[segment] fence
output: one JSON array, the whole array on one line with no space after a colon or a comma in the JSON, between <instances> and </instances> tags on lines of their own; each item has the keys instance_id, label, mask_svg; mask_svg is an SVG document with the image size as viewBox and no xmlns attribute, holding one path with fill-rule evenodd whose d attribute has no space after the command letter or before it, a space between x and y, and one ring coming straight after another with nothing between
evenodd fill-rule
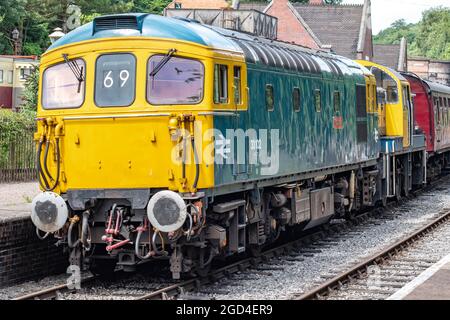
<instances>
[{"instance_id":1,"label":"fence","mask_svg":"<svg viewBox=\"0 0 450 320\"><path fill-rule=\"evenodd\" d=\"M13 135L7 135L4 133L0 132L0 183L18 181L29 181L37 179L35 142L33 140L34 128L29 128Z\"/></svg>"}]
</instances>

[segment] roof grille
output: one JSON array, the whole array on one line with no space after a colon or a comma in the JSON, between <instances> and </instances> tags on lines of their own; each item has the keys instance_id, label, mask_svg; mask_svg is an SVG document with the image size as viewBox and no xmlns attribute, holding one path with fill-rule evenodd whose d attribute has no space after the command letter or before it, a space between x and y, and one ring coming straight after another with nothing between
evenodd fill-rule
<instances>
[{"instance_id":1,"label":"roof grille","mask_svg":"<svg viewBox=\"0 0 450 320\"><path fill-rule=\"evenodd\" d=\"M127 29L131 29L140 30L138 24L138 20L136 16L108 16L104 17L99 17L94 19L94 34L98 32L106 30Z\"/></svg>"}]
</instances>

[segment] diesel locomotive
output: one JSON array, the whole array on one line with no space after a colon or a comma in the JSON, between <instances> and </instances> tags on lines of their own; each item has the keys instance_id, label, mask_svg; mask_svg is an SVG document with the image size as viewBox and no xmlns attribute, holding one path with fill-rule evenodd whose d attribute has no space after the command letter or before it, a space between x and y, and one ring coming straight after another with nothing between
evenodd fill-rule
<instances>
[{"instance_id":1,"label":"diesel locomotive","mask_svg":"<svg viewBox=\"0 0 450 320\"><path fill-rule=\"evenodd\" d=\"M118 265L127 271L144 262L167 259L174 278L193 273L205 274L214 259L247 253L253 254L277 240L283 232L300 232L328 222L333 217L348 217L362 209L385 203L389 198L407 195L413 188L420 188L427 180L427 135L415 127L413 98L407 78L390 69L364 61L357 62L329 53L206 25L186 19L169 18L148 14L125 14L98 17L55 42L42 57L36 139L39 179L42 191L32 202L32 218L40 237L54 235L70 252L70 263L88 268L97 273L108 273ZM440 167L444 168L448 162L440 160Z\"/></svg>"}]
</instances>

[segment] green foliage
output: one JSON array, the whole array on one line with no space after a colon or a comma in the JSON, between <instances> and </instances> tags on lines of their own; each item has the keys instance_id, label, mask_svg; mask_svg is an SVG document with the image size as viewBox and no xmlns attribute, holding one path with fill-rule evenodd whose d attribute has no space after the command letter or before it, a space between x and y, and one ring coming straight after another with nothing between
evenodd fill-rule
<instances>
[{"instance_id":1,"label":"green foliage","mask_svg":"<svg viewBox=\"0 0 450 320\"><path fill-rule=\"evenodd\" d=\"M8 109L0 109L0 132L2 133L2 137L10 135L18 134L24 130L31 129L35 128L35 119L36 113L29 111L17 112L13 112Z\"/></svg>"},{"instance_id":2,"label":"green foliage","mask_svg":"<svg viewBox=\"0 0 450 320\"><path fill-rule=\"evenodd\" d=\"M374 42L380 44L398 44L403 36L408 40L408 54L411 56L422 56L430 58L450 60L450 8L437 7L424 12L422 19L419 23L413 24L408 24L403 20L399 20L395 22L388 28L382 31L374 37Z\"/></svg>"},{"instance_id":3,"label":"green foliage","mask_svg":"<svg viewBox=\"0 0 450 320\"><path fill-rule=\"evenodd\" d=\"M31 71L31 72L26 81L24 90L23 95L24 104L22 108L25 111L29 111L34 112L37 110L38 98L39 75L39 69L35 66Z\"/></svg>"},{"instance_id":4,"label":"green foliage","mask_svg":"<svg viewBox=\"0 0 450 320\"><path fill-rule=\"evenodd\" d=\"M35 130L35 119L36 113L34 112L26 111L17 113L6 109L0 109L0 168L5 168L11 159L14 158L15 141L20 141L20 138L29 136L31 131Z\"/></svg>"}]
</instances>

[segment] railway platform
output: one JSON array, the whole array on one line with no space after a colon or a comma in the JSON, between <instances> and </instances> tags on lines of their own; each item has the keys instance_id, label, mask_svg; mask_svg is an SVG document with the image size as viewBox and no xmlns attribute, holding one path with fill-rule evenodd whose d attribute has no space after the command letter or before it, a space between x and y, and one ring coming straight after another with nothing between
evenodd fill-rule
<instances>
[{"instance_id":1,"label":"railway platform","mask_svg":"<svg viewBox=\"0 0 450 320\"><path fill-rule=\"evenodd\" d=\"M67 264L67 258L61 247L55 246L55 239L50 239L40 240L36 234L35 226L33 224L30 217L31 207L31 202L34 196L40 193L37 182L27 182L25 183L4 183L0 184L0 287L34 279L51 274L64 272Z\"/></svg>"},{"instance_id":2,"label":"railway platform","mask_svg":"<svg viewBox=\"0 0 450 320\"><path fill-rule=\"evenodd\" d=\"M430 267L417 277L387 299L388 300L450 300L450 254L443 258L438 262Z\"/></svg>"}]
</instances>

